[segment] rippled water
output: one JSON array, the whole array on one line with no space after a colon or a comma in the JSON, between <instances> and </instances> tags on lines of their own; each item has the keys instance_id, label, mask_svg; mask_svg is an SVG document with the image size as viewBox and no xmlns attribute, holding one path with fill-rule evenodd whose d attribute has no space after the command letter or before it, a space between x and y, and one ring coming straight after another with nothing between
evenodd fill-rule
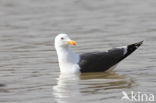
<instances>
[{"instance_id":1,"label":"rippled water","mask_svg":"<svg viewBox=\"0 0 156 103\"><path fill-rule=\"evenodd\" d=\"M0 0L0 103L81 103L103 103L105 102L114 103L126 102L121 100L123 90L129 94L132 91L150 93L154 94L156 99L156 19L156 0L79 0L28 0ZM78 46L71 49L78 53L83 53L93 51L102 51L111 48L129 44L142 40L145 40L143 45L137 51L120 63L113 73L90 73L78 75L60 75L57 60L57 56L54 47L54 39L57 33L68 33L70 37L78 42Z\"/></svg>"}]
</instances>

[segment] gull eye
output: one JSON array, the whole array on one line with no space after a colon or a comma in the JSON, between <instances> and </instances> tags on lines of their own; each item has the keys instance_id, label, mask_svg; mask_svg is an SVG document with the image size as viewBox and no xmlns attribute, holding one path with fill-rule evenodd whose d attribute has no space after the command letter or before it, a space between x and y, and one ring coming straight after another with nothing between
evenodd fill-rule
<instances>
[{"instance_id":1,"label":"gull eye","mask_svg":"<svg viewBox=\"0 0 156 103\"><path fill-rule=\"evenodd\" d=\"M64 40L63 36L62 38L61 36L61 40Z\"/></svg>"}]
</instances>

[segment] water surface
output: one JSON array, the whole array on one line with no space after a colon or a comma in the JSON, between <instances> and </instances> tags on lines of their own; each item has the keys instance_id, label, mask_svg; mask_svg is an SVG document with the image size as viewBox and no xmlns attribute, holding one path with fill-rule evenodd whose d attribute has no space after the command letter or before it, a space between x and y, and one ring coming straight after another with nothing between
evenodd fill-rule
<instances>
[{"instance_id":1,"label":"water surface","mask_svg":"<svg viewBox=\"0 0 156 103\"><path fill-rule=\"evenodd\" d=\"M122 91L126 91L128 94L132 91L150 93L155 94L156 98L156 79L155 81L156 73L156 0L79 0L70 0L68 1L58 0L2 0L0 2L0 87L0 102L3 103L81 103L102 103L106 102L113 103L120 103L126 101L121 101ZM108 49L144 40L144 44L137 51L120 63L113 73L89 73L78 75L61 75L59 71L56 52L54 46L54 38L59 33L68 33L72 39L77 41L79 45L71 48L77 53L84 53L92 51L103 51Z\"/></svg>"}]
</instances>

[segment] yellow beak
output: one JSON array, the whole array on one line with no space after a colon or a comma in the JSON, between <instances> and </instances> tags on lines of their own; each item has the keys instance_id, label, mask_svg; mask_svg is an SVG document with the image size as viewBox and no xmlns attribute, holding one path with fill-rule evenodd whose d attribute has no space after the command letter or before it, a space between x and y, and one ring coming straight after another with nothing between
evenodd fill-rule
<instances>
[{"instance_id":1,"label":"yellow beak","mask_svg":"<svg viewBox=\"0 0 156 103\"><path fill-rule=\"evenodd\" d=\"M76 45L77 45L76 41L72 40L71 40L66 43L71 44L75 46Z\"/></svg>"}]
</instances>

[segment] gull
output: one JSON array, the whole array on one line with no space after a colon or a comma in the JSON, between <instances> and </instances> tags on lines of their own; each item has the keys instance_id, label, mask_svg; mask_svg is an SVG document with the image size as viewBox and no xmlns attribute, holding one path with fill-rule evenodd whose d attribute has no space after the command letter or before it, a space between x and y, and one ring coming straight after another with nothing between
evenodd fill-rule
<instances>
[{"instance_id":1,"label":"gull","mask_svg":"<svg viewBox=\"0 0 156 103\"><path fill-rule=\"evenodd\" d=\"M70 45L74 45L75 46L77 45L76 41L70 39L70 37L66 34L58 34L55 38L55 48L58 56L58 60L61 74L62 73L76 73L93 72L106 72L114 70L118 63L120 62L128 56L138 48L143 42L144 41L142 41L132 44L125 46L114 48L107 51L97 52L92 52L81 54L80 55L75 53L70 49Z\"/></svg>"}]
</instances>

